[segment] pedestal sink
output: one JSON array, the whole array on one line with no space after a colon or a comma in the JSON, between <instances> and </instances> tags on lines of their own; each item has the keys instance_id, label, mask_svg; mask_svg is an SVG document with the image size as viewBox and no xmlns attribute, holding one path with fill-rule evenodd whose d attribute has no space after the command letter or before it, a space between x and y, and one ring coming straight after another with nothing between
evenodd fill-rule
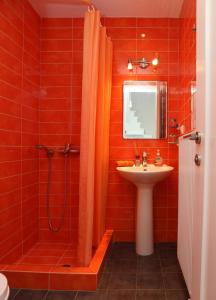
<instances>
[{"instance_id":1,"label":"pedestal sink","mask_svg":"<svg viewBox=\"0 0 216 300\"><path fill-rule=\"evenodd\" d=\"M137 186L137 204L136 227L136 250L137 254L142 255L148 255L152 254L154 250L153 231L153 203L152 205L153 197L153 188L156 183L166 178L171 172L174 168L170 166L164 165L159 167L153 165L149 165L144 168L143 166L137 167L134 166L130 167L117 167L117 171L119 172L121 176L133 183Z\"/></svg>"}]
</instances>

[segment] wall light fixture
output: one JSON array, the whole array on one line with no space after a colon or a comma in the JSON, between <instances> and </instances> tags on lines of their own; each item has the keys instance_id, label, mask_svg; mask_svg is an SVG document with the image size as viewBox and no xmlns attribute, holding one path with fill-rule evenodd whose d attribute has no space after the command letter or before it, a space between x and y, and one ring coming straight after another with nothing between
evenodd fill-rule
<instances>
[{"instance_id":1,"label":"wall light fixture","mask_svg":"<svg viewBox=\"0 0 216 300\"><path fill-rule=\"evenodd\" d=\"M134 63L135 65L139 65L140 68L144 69L150 66L153 66L155 68L158 66L159 62L159 57L158 55L154 55L156 56L150 61L149 61L145 58L144 57L140 59L136 60L130 59L129 57L128 62L128 70L132 70L133 68Z\"/></svg>"}]
</instances>

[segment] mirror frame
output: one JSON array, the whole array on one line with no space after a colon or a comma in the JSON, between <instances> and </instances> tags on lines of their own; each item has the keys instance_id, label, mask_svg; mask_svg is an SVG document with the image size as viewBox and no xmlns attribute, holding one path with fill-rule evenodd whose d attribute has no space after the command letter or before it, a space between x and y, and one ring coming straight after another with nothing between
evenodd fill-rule
<instances>
[{"instance_id":1,"label":"mirror frame","mask_svg":"<svg viewBox=\"0 0 216 300\"><path fill-rule=\"evenodd\" d=\"M162 140L167 139L168 129L168 104L167 81L163 81L143 80L132 80L128 81L128 80L123 82L123 87L122 85L123 92L123 96L122 103L123 101L122 120L123 126L122 131L123 129L122 135L123 133L123 139L134 139L153 140ZM124 116L124 110L125 112L124 105L124 100L125 92L124 87L127 85L143 85L141 84L145 85L152 84L157 85L158 94L157 97L164 97L164 92L166 97L165 102L165 120L166 124L162 126L164 127L164 137L154 138L135 137L131 137L125 136Z\"/></svg>"}]
</instances>

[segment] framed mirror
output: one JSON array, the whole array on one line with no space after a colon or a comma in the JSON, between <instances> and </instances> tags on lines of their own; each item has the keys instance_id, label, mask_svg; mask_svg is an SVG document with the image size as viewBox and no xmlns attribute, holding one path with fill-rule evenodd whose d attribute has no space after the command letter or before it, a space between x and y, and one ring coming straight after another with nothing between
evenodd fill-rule
<instances>
[{"instance_id":1,"label":"framed mirror","mask_svg":"<svg viewBox=\"0 0 216 300\"><path fill-rule=\"evenodd\" d=\"M162 139L167 137L167 83L163 81L124 81L123 86L123 138L128 139Z\"/></svg>"}]
</instances>

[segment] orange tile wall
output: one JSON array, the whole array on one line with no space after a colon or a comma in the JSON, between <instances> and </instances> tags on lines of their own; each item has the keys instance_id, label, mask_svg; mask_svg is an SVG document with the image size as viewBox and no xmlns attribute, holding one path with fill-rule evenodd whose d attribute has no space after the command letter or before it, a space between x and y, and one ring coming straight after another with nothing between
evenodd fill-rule
<instances>
[{"instance_id":1,"label":"orange tile wall","mask_svg":"<svg viewBox=\"0 0 216 300\"><path fill-rule=\"evenodd\" d=\"M38 168L37 153L35 149L35 145L38 141L38 115L39 77L40 37L40 20L37 14L33 10L26 0L15 1L9 0L0 1L0 263L11 263L24 253L34 244L38 237Z\"/></svg>"},{"instance_id":2,"label":"orange tile wall","mask_svg":"<svg viewBox=\"0 0 216 300\"><path fill-rule=\"evenodd\" d=\"M108 32L112 39L114 47L113 68L113 77L111 110L110 131L110 160L108 193L107 214L106 224L108 229L114 229L114 235L116 240L121 241L134 241L135 237L135 210L136 188L130 183L120 177L115 170L117 160L131 159L135 159L134 141L136 141L141 156L143 151L147 151L150 155L149 162L153 162L157 149L160 149L163 158L165 163L174 166L175 170L168 179L160 183L155 187L154 196L154 231L155 241L159 242L176 241L177 223L178 181L178 149L176 145L168 144L168 139L162 140L124 140L122 137L122 85L124 80L163 80L168 82L168 118L177 118L179 109L179 96L178 92L179 72L179 19L166 19L106 18L103 22L107 26ZM133 73L127 71L127 62L128 58L138 59L144 56L150 60L157 51L160 56L160 62L157 71L153 72L151 68L144 70L135 67ZM145 33L146 37L143 40L139 34ZM169 133L173 133L173 129L169 129Z\"/></svg>"},{"instance_id":3,"label":"orange tile wall","mask_svg":"<svg viewBox=\"0 0 216 300\"><path fill-rule=\"evenodd\" d=\"M82 19L42 19L41 28L41 97L39 107L39 137L40 143L53 147L56 151L53 160L53 167L51 193L50 199L51 205L51 212L54 226L59 224L64 203L64 157L57 151L67 143L72 143L79 147L80 139L80 121L81 99L82 66L83 23ZM68 158L68 183L67 191L68 193L65 220L62 229L57 233L50 232L48 228L46 205L47 171L47 159L45 153L41 153L40 160L40 175L39 204L40 208L39 215L39 237L41 241L51 241L72 242L76 243L77 239L78 213L79 156L72 156Z\"/></svg>"},{"instance_id":4,"label":"orange tile wall","mask_svg":"<svg viewBox=\"0 0 216 300\"><path fill-rule=\"evenodd\" d=\"M185 126L185 132L189 132L193 129L191 124L192 118L192 109L193 105L191 105L191 83L196 81L196 33L193 29L196 24L196 0L185 0L183 3L180 19L180 85L181 99L179 113L179 120L180 124Z\"/></svg>"}]
</instances>

